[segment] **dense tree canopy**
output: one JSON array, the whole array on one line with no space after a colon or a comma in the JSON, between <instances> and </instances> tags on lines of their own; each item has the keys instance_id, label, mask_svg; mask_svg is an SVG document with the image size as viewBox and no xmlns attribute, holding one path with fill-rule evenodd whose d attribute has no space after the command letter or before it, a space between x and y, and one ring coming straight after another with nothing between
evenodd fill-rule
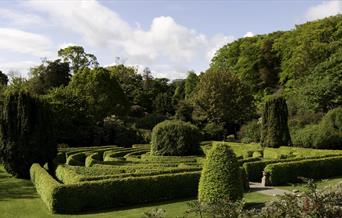
<instances>
[{"instance_id":1,"label":"dense tree canopy","mask_svg":"<svg viewBox=\"0 0 342 218\"><path fill-rule=\"evenodd\" d=\"M228 71L216 70L208 70L200 79L192 98L195 105L201 113L205 115L207 121L219 124L223 123L226 124L237 124L245 120L248 120L253 113L253 97L251 96L249 87L242 83L239 78Z\"/></svg>"}]
</instances>

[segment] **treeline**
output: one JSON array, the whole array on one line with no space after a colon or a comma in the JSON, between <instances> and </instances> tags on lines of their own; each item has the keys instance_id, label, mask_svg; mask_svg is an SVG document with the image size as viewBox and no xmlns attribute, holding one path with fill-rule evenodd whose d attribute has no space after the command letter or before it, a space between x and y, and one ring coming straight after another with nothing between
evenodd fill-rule
<instances>
[{"instance_id":1,"label":"treeline","mask_svg":"<svg viewBox=\"0 0 342 218\"><path fill-rule=\"evenodd\" d=\"M323 116L330 110L341 107L342 99L342 16L337 16L296 26L293 30L239 39L221 48L214 57L208 70L202 73L188 72L187 78L170 81L165 78L154 78L147 67L141 75L136 68L122 65L103 67L99 66L95 55L87 53L81 46L71 46L58 51L58 60L43 60L41 64L32 68L28 78L14 77L8 85L7 75L0 73L1 93L2 98L14 92L26 92L47 102L51 109L54 119L54 126L58 143L64 143L75 146L112 144L129 145L136 143L150 143L151 129L158 123L167 119L179 119L194 124L202 131L202 139L230 140L240 139L245 142L259 142L262 110L266 101L275 96L283 96L287 101L289 112L289 126L293 145L313 146L312 137L306 137L308 125L319 125ZM329 139L329 147L341 147L341 110L336 110L329 119L330 124L323 124L333 130L333 140ZM317 130L316 126L310 133Z\"/></svg>"},{"instance_id":2,"label":"treeline","mask_svg":"<svg viewBox=\"0 0 342 218\"><path fill-rule=\"evenodd\" d=\"M340 15L299 25L292 30L245 38L240 39L221 48L213 59L209 69L216 70L231 71L251 88L257 107L257 114L261 115L263 106L266 100L275 95L281 95L286 98L289 110L289 122L293 143L298 146L311 146L315 143L319 147L335 147L341 148L342 126L341 122L342 116L339 110L335 110L334 115L330 120L330 124L324 126L334 126L327 130L317 127L323 116L329 111L342 106L342 99L342 16ZM255 120L242 128L241 136L247 141L258 141L260 137L260 122ZM311 135L319 134L323 136L329 133L318 133L321 131L331 131L334 139L326 143L316 143ZM311 125L315 125L309 130ZM325 139L315 139L321 141Z\"/></svg>"}]
</instances>

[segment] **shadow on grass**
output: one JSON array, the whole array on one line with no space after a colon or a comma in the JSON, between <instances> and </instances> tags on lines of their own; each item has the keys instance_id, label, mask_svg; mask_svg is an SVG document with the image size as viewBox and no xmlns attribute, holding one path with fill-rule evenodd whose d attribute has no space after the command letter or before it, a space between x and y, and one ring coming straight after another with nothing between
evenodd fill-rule
<instances>
[{"instance_id":1,"label":"shadow on grass","mask_svg":"<svg viewBox=\"0 0 342 218\"><path fill-rule=\"evenodd\" d=\"M122 212L134 209L141 209L145 208L147 210L150 208L164 208L162 207L166 204L180 203L182 202L196 200L195 198L187 198L185 199L179 199L166 201L151 203L141 204L130 206L125 206L113 208L112 206L112 208L94 209L86 209L85 207L84 211L75 213L67 213L64 215L88 215L101 213L114 212Z\"/></svg>"},{"instance_id":2,"label":"shadow on grass","mask_svg":"<svg viewBox=\"0 0 342 218\"><path fill-rule=\"evenodd\" d=\"M4 167L0 164L0 201L10 200L15 199L28 199L37 198L38 196L34 187L30 180L18 179L13 177L5 171Z\"/></svg>"}]
</instances>

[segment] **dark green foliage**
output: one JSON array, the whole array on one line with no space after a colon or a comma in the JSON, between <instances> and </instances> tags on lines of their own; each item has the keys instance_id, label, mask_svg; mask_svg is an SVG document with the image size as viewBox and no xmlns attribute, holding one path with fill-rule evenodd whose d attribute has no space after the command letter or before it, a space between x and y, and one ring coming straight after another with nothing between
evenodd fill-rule
<instances>
[{"instance_id":1,"label":"dark green foliage","mask_svg":"<svg viewBox=\"0 0 342 218\"><path fill-rule=\"evenodd\" d=\"M95 129L95 123L94 117L90 115L87 102L84 96L79 96L74 93L70 88L66 87L60 87L50 91L48 95L44 96L49 103L53 113L54 117L54 128L56 131L56 139L58 143L66 143L72 146L81 146L91 145L93 140L92 136Z\"/></svg>"},{"instance_id":2,"label":"dark green foliage","mask_svg":"<svg viewBox=\"0 0 342 218\"><path fill-rule=\"evenodd\" d=\"M242 125L238 134L241 141L241 142L246 143L256 142L254 143L260 142L261 134L261 124L257 121L259 120L254 120L250 121L244 125Z\"/></svg>"},{"instance_id":3,"label":"dark green foliage","mask_svg":"<svg viewBox=\"0 0 342 218\"><path fill-rule=\"evenodd\" d=\"M141 143L143 139L140 135L138 131L132 128L127 127L124 122L117 117L113 115L114 116L109 116L104 119L100 126L98 126L98 130L97 134L94 138L94 141L95 145L104 145L113 144L121 146L129 146L133 144L140 143Z\"/></svg>"},{"instance_id":4,"label":"dark green foliage","mask_svg":"<svg viewBox=\"0 0 342 218\"><path fill-rule=\"evenodd\" d=\"M315 179L323 179L336 176L342 176L342 157L329 157L327 158L322 158L311 160L305 160L279 163L267 165L265 168L265 172L269 175L269 180L272 185L285 185L283 184L298 182L300 177L310 178Z\"/></svg>"},{"instance_id":5,"label":"dark green foliage","mask_svg":"<svg viewBox=\"0 0 342 218\"><path fill-rule=\"evenodd\" d=\"M155 126L152 131L151 146L151 154L156 155L176 156L189 155L198 153L199 147L200 135L199 131L197 127L189 123L183 121L177 120L168 120L160 123Z\"/></svg>"},{"instance_id":6,"label":"dark green foliage","mask_svg":"<svg viewBox=\"0 0 342 218\"><path fill-rule=\"evenodd\" d=\"M22 178L29 178L29 169L33 162L43 164L52 160L56 155L57 151L54 136L51 113L47 104L40 99L32 97L28 93L20 92L16 92L6 96L1 112L0 133L0 152L1 152L5 169L14 176Z\"/></svg>"},{"instance_id":7,"label":"dark green foliage","mask_svg":"<svg viewBox=\"0 0 342 218\"><path fill-rule=\"evenodd\" d=\"M294 145L302 147L310 147L324 149L331 149L333 148L338 149L342 149L342 108L339 107L328 112L322 119L319 124L313 125L308 125L301 129L293 133L294 139L293 141Z\"/></svg>"},{"instance_id":8,"label":"dark green foliage","mask_svg":"<svg viewBox=\"0 0 342 218\"><path fill-rule=\"evenodd\" d=\"M8 84L8 76L6 74L2 73L1 69L0 71L0 85L5 86Z\"/></svg>"},{"instance_id":9,"label":"dark green foliage","mask_svg":"<svg viewBox=\"0 0 342 218\"><path fill-rule=\"evenodd\" d=\"M58 58L57 60L51 61L45 60L39 65L30 69L31 78L28 82L30 91L37 94L46 94L48 90L54 88L68 85L71 76L70 73L69 63L65 62L61 62Z\"/></svg>"},{"instance_id":10,"label":"dark green foliage","mask_svg":"<svg viewBox=\"0 0 342 218\"><path fill-rule=\"evenodd\" d=\"M241 179L239 164L234 153L229 146L221 143L218 143L213 145L212 149L208 152L207 158L204 164L199 184L199 191L198 200L201 202L213 203L220 200L229 199L234 201L242 198L243 192L243 186L244 184Z\"/></svg>"},{"instance_id":11,"label":"dark green foliage","mask_svg":"<svg viewBox=\"0 0 342 218\"><path fill-rule=\"evenodd\" d=\"M190 71L185 81L184 87L185 99L190 99L195 89L199 79L195 72L191 71Z\"/></svg>"},{"instance_id":12,"label":"dark green foliage","mask_svg":"<svg viewBox=\"0 0 342 218\"><path fill-rule=\"evenodd\" d=\"M264 147L273 147L278 148L276 147L291 145L291 140L288 127L288 112L286 102L284 98L280 97L274 97L267 101L265 105L263 114L262 118L261 141L261 145Z\"/></svg>"},{"instance_id":13,"label":"dark green foliage","mask_svg":"<svg viewBox=\"0 0 342 218\"><path fill-rule=\"evenodd\" d=\"M76 73L72 78L68 87L78 96L84 98L89 106L90 114L94 116L97 120L101 120L110 115L123 115L127 114L128 110L128 103L127 99L122 90L119 84L111 72L103 68L96 68L94 69L84 68Z\"/></svg>"},{"instance_id":14,"label":"dark green foliage","mask_svg":"<svg viewBox=\"0 0 342 218\"><path fill-rule=\"evenodd\" d=\"M223 124L218 124L210 122L206 124L207 125L203 128L204 136L205 134L205 139L210 140L223 140L225 135L226 131Z\"/></svg>"},{"instance_id":15,"label":"dark green foliage","mask_svg":"<svg viewBox=\"0 0 342 218\"><path fill-rule=\"evenodd\" d=\"M185 101L179 101L176 108L176 112L175 116L177 120L178 119L186 122L190 122L192 121L192 117L193 107L189 102Z\"/></svg>"}]
</instances>

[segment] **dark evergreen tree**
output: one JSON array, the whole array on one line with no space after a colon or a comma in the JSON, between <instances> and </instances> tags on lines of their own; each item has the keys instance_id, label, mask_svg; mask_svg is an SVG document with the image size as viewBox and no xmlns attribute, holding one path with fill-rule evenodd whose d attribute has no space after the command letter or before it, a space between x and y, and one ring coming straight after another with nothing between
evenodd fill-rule
<instances>
[{"instance_id":1,"label":"dark evergreen tree","mask_svg":"<svg viewBox=\"0 0 342 218\"><path fill-rule=\"evenodd\" d=\"M3 71L0 71L0 85L6 86L8 83L8 76L5 74L1 72Z\"/></svg>"},{"instance_id":2,"label":"dark evergreen tree","mask_svg":"<svg viewBox=\"0 0 342 218\"><path fill-rule=\"evenodd\" d=\"M288 127L288 111L286 101L283 97L274 97L269 100L265 103L262 120L261 143L263 147L273 147L278 148L276 147L291 145L291 140Z\"/></svg>"},{"instance_id":3,"label":"dark evergreen tree","mask_svg":"<svg viewBox=\"0 0 342 218\"><path fill-rule=\"evenodd\" d=\"M1 112L0 133L0 152L2 156L5 169L14 176L21 178L29 178L29 169L33 162L43 164L53 159L57 152L54 138L51 115L48 108L48 105L41 100L33 97L27 93L23 92L15 92L6 96Z\"/></svg>"}]
</instances>

